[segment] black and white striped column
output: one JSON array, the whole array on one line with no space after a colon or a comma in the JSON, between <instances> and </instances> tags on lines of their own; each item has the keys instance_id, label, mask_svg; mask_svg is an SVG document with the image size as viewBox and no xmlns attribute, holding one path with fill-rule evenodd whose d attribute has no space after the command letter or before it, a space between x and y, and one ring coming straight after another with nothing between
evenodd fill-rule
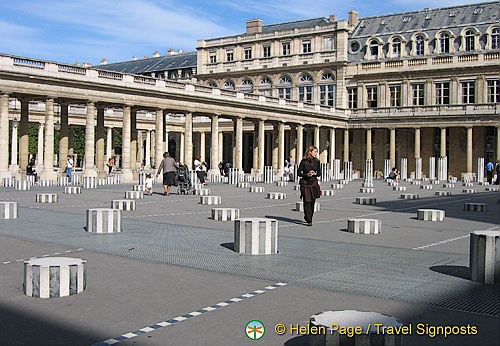
<instances>
[{"instance_id":1,"label":"black and white striped column","mask_svg":"<svg viewBox=\"0 0 500 346\"><path fill-rule=\"evenodd\" d=\"M304 203L300 201L299 201L297 202L296 203L296 209L294 210L302 212L304 211ZM315 201L314 208L314 212L319 212L321 210L320 203L321 202Z\"/></svg>"},{"instance_id":2,"label":"black and white striped column","mask_svg":"<svg viewBox=\"0 0 500 346\"><path fill-rule=\"evenodd\" d=\"M18 190L31 190L31 189L32 183L31 185L30 181L24 180L16 180L15 183L15 189Z\"/></svg>"},{"instance_id":3,"label":"black and white striped column","mask_svg":"<svg viewBox=\"0 0 500 346\"><path fill-rule=\"evenodd\" d=\"M486 283L487 284L496 284L500 283L500 231L475 231L470 234L470 261L471 277L473 281Z\"/></svg>"},{"instance_id":4,"label":"black and white striped column","mask_svg":"<svg viewBox=\"0 0 500 346\"><path fill-rule=\"evenodd\" d=\"M95 233L114 233L121 232L121 210L109 208L96 208L87 210L87 227L85 231Z\"/></svg>"},{"instance_id":5,"label":"black and white striped column","mask_svg":"<svg viewBox=\"0 0 500 346\"><path fill-rule=\"evenodd\" d=\"M331 196L335 196L335 191L333 190L322 190L321 195L324 196L330 197Z\"/></svg>"},{"instance_id":6,"label":"black and white striped column","mask_svg":"<svg viewBox=\"0 0 500 346\"><path fill-rule=\"evenodd\" d=\"M36 181L36 176L34 175L27 175L25 178L25 180L29 182L31 186L34 186Z\"/></svg>"},{"instance_id":7,"label":"black and white striped column","mask_svg":"<svg viewBox=\"0 0 500 346\"><path fill-rule=\"evenodd\" d=\"M276 181L276 186L281 187L286 187L288 186L288 182L286 181Z\"/></svg>"},{"instance_id":8,"label":"black and white striped column","mask_svg":"<svg viewBox=\"0 0 500 346\"><path fill-rule=\"evenodd\" d=\"M280 192L268 192L267 195L267 199L277 199L275 200L282 199L286 199L286 193Z\"/></svg>"},{"instance_id":9,"label":"black and white striped column","mask_svg":"<svg viewBox=\"0 0 500 346\"><path fill-rule=\"evenodd\" d=\"M275 179L274 178L274 174L273 167L271 166L265 166L264 169L264 183L269 184L274 183Z\"/></svg>"},{"instance_id":10,"label":"black and white striped column","mask_svg":"<svg viewBox=\"0 0 500 346\"><path fill-rule=\"evenodd\" d=\"M0 203L0 219L17 219L18 217L18 202L2 201Z\"/></svg>"},{"instance_id":11,"label":"black and white striped column","mask_svg":"<svg viewBox=\"0 0 500 346\"><path fill-rule=\"evenodd\" d=\"M450 191L435 191L434 194L436 196L451 196L452 194L452 192Z\"/></svg>"},{"instance_id":12,"label":"black and white striped column","mask_svg":"<svg viewBox=\"0 0 500 346\"><path fill-rule=\"evenodd\" d=\"M420 189L428 190L432 190L433 188L433 186L431 185L422 185L421 184Z\"/></svg>"},{"instance_id":13,"label":"black and white striped column","mask_svg":"<svg viewBox=\"0 0 500 346\"><path fill-rule=\"evenodd\" d=\"M391 164L391 160L389 159L385 159L384 162L384 179L387 178L392 170Z\"/></svg>"},{"instance_id":14,"label":"black and white striped column","mask_svg":"<svg viewBox=\"0 0 500 346\"><path fill-rule=\"evenodd\" d=\"M244 218L239 218L234 223L234 252L256 255L261 254L273 254L278 252L278 221L274 219Z\"/></svg>"},{"instance_id":15,"label":"black and white striped column","mask_svg":"<svg viewBox=\"0 0 500 346\"><path fill-rule=\"evenodd\" d=\"M428 178L431 180L435 180L436 178L436 162L435 157L430 157L429 160L429 173Z\"/></svg>"},{"instance_id":16,"label":"black and white striped column","mask_svg":"<svg viewBox=\"0 0 500 346\"><path fill-rule=\"evenodd\" d=\"M360 193L368 194L369 193L374 193L374 188L361 187L360 189Z\"/></svg>"},{"instance_id":17,"label":"black and white striped column","mask_svg":"<svg viewBox=\"0 0 500 346\"><path fill-rule=\"evenodd\" d=\"M96 177L84 176L83 179L83 188L88 189L93 189L97 188L97 179Z\"/></svg>"},{"instance_id":18,"label":"black and white striped column","mask_svg":"<svg viewBox=\"0 0 500 346\"><path fill-rule=\"evenodd\" d=\"M408 200L419 199L419 195L417 194L401 194L400 198L403 199Z\"/></svg>"},{"instance_id":19,"label":"black and white striped column","mask_svg":"<svg viewBox=\"0 0 500 346\"><path fill-rule=\"evenodd\" d=\"M381 234L381 220L375 219L357 218L355 219L348 219L347 228L348 232L360 234Z\"/></svg>"},{"instance_id":20,"label":"black and white striped column","mask_svg":"<svg viewBox=\"0 0 500 346\"><path fill-rule=\"evenodd\" d=\"M144 197L144 192L142 191L126 191L125 194L125 198L128 199L143 199Z\"/></svg>"},{"instance_id":21,"label":"black and white striped column","mask_svg":"<svg viewBox=\"0 0 500 346\"><path fill-rule=\"evenodd\" d=\"M47 257L43 258L33 259L24 262L24 293L28 296L38 298L55 298L75 295L84 291L87 285L86 280L87 268L86 270L87 261L82 259L65 257Z\"/></svg>"},{"instance_id":22,"label":"black and white striped column","mask_svg":"<svg viewBox=\"0 0 500 346\"><path fill-rule=\"evenodd\" d=\"M236 185L239 181L240 183L240 169L238 168L229 168L228 177L228 183L231 185Z\"/></svg>"},{"instance_id":23,"label":"black and white striped column","mask_svg":"<svg viewBox=\"0 0 500 346\"><path fill-rule=\"evenodd\" d=\"M341 174L341 168L340 159L335 159L333 162L333 179L339 180L343 178Z\"/></svg>"},{"instance_id":24,"label":"black and white striped column","mask_svg":"<svg viewBox=\"0 0 500 346\"><path fill-rule=\"evenodd\" d=\"M14 187L15 185L15 180L16 182L15 178L11 177L9 178L3 178L3 187Z\"/></svg>"},{"instance_id":25,"label":"black and white striped column","mask_svg":"<svg viewBox=\"0 0 500 346\"><path fill-rule=\"evenodd\" d=\"M74 174L76 175L72 175L72 183L73 185L77 185L81 184L82 178L82 177L79 173L78 175Z\"/></svg>"},{"instance_id":26,"label":"black and white striped column","mask_svg":"<svg viewBox=\"0 0 500 346\"><path fill-rule=\"evenodd\" d=\"M64 190L64 193L67 194L80 194L81 192L81 187L75 186L66 186Z\"/></svg>"},{"instance_id":27,"label":"black and white striped column","mask_svg":"<svg viewBox=\"0 0 500 346\"><path fill-rule=\"evenodd\" d=\"M485 163L484 158L478 158L477 161L477 170L476 181L479 183L483 183L484 181L484 177Z\"/></svg>"},{"instance_id":28,"label":"black and white striped column","mask_svg":"<svg viewBox=\"0 0 500 346\"><path fill-rule=\"evenodd\" d=\"M124 211L132 211L136 210L136 201L132 199L126 199L124 200L112 200L111 203L111 207L112 209L116 209Z\"/></svg>"},{"instance_id":29,"label":"black and white striped column","mask_svg":"<svg viewBox=\"0 0 500 346\"><path fill-rule=\"evenodd\" d=\"M240 212L240 210L235 208L213 208L211 212L212 214L212 218L213 220L222 221L233 221L239 218Z\"/></svg>"},{"instance_id":30,"label":"black and white striped column","mask_svg":"<svg viewBox=\"0 0 500 346\"><path fill-rule=\"evenodd\" d=\"M420 181L422 178L422 158L416 158L415 161L415 180L416 180Z\"/></svg>"},{"instance_id":31,"label":"black and white striped column","mask_svg":"<svg viewBox=\"0 0 500 346\"><path fill-rule=\"evenodd\" d=\"M201 189L193 190L193 194L195 195L206 196L210 195L211 191L211 190L207 188L205 188Z\"/></svg>"},{"instance_id":32,"label":"black and white striped column","mask_svg":"<svg viewBox=\"0 0 500 346\"><path fill-rule=\"evenodd\" d=\"M41 203L57 203L58 201L58 195L53 193L38 193L40 194L36 194L36 202Z\"/></svg>"},{"instance_id":33,"label":"black and white striped column","mask_svg":"<svg viewBox=\"0 0 500 346\"><path fill-rule=\"evenodd\" d=\"M448 178L448 161L446 156L444 157L442 157L438 158L438 180L442 181L446 181Z\"/></svg>"},{"instance_id":34,"label":"black and white striped column","mask_svg":"<svg viewBox=\"0 0 500 346\"><path fill-rule=\"evenodd\" d=\"M400 177L401 181L406 181L408 178L408 165L407 158L401 158L401 162Z\"/></svg>"},{"instance_id":35,"label":"black and white striped column","mask_svg":"<svg viewBox=\"0 0 500 346\"><path fill-rule=\"evenodd\" d=\"M406 191L406 186L393 186L393 190L396 191Z\"/></svg>"},{"instance_id":36,"label":"black and white striped column","mask_svg":"<svg viewBox=\"0 0 500 346\"><path fill-rule=\"evenodd\" d=\"M264 187L256 186L251 186L249 190L249 192L254 193L264 193L265 190Z\"/></svg>"},{"instance_id":37,"label":"black and white striped column","mask_svg":"<svg viewBox=\"0 0 500 346\"><path fill-rule=\"evenodd\" d=\"M146 186L144 185L134 185L133 187L133 191L142 191L142 192L146 191Z\"/></svg>"},{"instance_id":38,"label":"black and white striped column","mask_svg":"<svg viewBox=\"0 0 500 346\"><path fill-rule=\"evenodd\" d=\"M482 212L486 212L487 210L487 204L483 203L464 203L464 210L467 211Z\"/></svg>"},{"instance_id":39,"label":"black and white striped column","mask_svg":"<svg viewBox=\"0 0 500 346\"><path fill-rule=\"evenodd\" d=\"M209 196L200 196L200 204L207 205L219 205L222 203L222 199L221 196L213 196L207 195Z\"/></svg>"},{"instance_id":40,"label":"black and white striped column","mask_svg":"<svg viewBox=\"0 0 500 346\"><path fill-rule=\"evenodd\" d=\"M365 205L375 205L376 203L376 198L366 197L356 197L356 204Z\"/></svg>"},{"instance_id":41,"label":"black and white striped column","mask_svg":"<svg viewBox=\"0 0 500 346\"><path fill-rule=\"evenodd\" d=\"M345 184L333 183L335 184L331 184L331 188L336 189L343 189L344 185Z\"/></svg>"},{"instance_id":42,"label":"black and white striped column","mask_svg":"<svg viewBox=\"0 0 500 346\"><path fill-rule=\"evenodd\" d=\"M445 211L443 210L431 209L417 209L417 218L418 220L429 221L444 221L445 215Z\"/></svg>"},{"instance_id":43,"label":"black and white striped column","mask_svg":"<svg viewBox=\"0 0 500 346\"><path fill-rule=\"evenodd\" d=\"M67 177L58 177L58 178L57 182L58 186L65 186L69 185L69 178Z\"/></svg>"},{"instance_id":44,"label":"black and white striped column","mask_svg":"<svg viewBox=\"0 0 500 346\"><path fill-rule=\"evenodd\" d=\"M477 193L477 190L473 189L463 189L463 191L461 192L468 194L472 194Z\"/></svg>"},{"instance_id":45,"label":"black and white striped column","mask_svg":"<svg viewBox=\"0 0 500 346\"><path fill-rule=\"evenodd\" d=\"M350 161L346 162L344 162L344 180L351 181L353 180L353 173L352 162Z\"/></svg>"},{"instance_id":46,"label":"black and white striped column","mask_svg":"<svg viewBox=\"0 0 500 346\"><path fill-rule=\"evenodd\" d=\"M51 180L40 180L39 182L39 186L44 187L49 187L53 186L53 181Z\"/></svg>"}]
</instances>

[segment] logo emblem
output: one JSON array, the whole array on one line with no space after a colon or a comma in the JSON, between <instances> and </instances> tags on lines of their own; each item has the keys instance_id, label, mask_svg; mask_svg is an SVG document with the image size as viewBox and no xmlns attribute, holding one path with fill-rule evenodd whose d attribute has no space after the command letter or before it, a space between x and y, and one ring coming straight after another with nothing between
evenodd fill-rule
<instances>
[{"instance_id":1,"label":"logo emblem","mask_svg":"<svg viewBox=\"0 0 500 346\"><path fill-rule=\"evenodd\" d=\"M257 320L252 320L247 323L245 328L245 332L248 338L252 340L257 340L263 337L265 332L265 327L262 322L261 322Z\"/></svg>"}]
</instances>

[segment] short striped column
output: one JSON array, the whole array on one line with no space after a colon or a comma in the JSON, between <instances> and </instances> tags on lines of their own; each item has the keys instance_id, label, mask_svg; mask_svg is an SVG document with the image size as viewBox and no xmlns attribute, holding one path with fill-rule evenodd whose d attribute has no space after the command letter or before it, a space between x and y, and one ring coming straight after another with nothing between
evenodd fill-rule
<instances>
[{"instance_id":1,"label":"short striped column","mask_svg":"<svg viewBox=\"0 0 500 346\"><path fill-rule=\"evenodd\" d=\"M355 345L371 346L372 345L399 346L403 345L403 337L394 333L382 333L380 326L393 330L403 328L403 324L395 318L374 312L368 312L352 310L346 310L342 311L327 311L310 317L309 326L311 330L322 330L326 331L315 334L309 334L307 345L314 346L332 346ZM352 331L355 327L363 331L360 333L353 333L353 337L348 337L345 331L341 331L337 328L332 328L332 326L338 326L346 329L352 327Z\"/></svg>"},{"instance_id":2,"label":"short striped column","mask_svg":"<svg viewBox=\"0 0 500 346\"><path fill-rule=\"evenodd\" d=\"M53 186L53 181L51 180L40 180L39 182L39 186L44 187L49 187Z\"/></svg>"},{"instance_id":3,"label":"short striped column","mask_svg":"<svg viewBox=\"0 0 500 346\"><path fill-rule=\"evenodd\" d=\"M401 194L400 198L402 199L409 200L419 199L419 195L417 194Z\"/></svg>"},{"instance_id":4,"label":"short striped column","mask_svg":"<svg viewBox=\"0 0 500 346\"><path fill-rule=\"evenodd\" d=\"M286 187L288 186L288 182L286 181L277 181L276 184L276 186L281 187Z\"/></svg>"},{"instance_id":5,"label":"short striped column","mask_svg":"<svg viewBox=\"0 0 500 346\"><path fill-rule=\"evenodd\" d=\"M360 185L363 187L373 188L374 186L373 182L364 182Z\"/></svg>"},{"instance_id":6,"label":"short striped column","mask_svg":"<svg viewBox=\"0 0 500 346\"><path fill-rule=\"evenodd\" d=\"M370 193L374 193L374 188L370 188L362 187L360 189L360 193L364 193L366 194Z\"/></svg>"},{"instance_id":7,"label":"short striped column","mask_svg":"<svg viewBox=\"0 0 500 346\"><path fill-rule=\"evenodd\" d=\"M86 288L87 261L83 259L64 257L46 257L44 258L32 259L24 262L24 293L28 296L38 298L54 298L70 296L83 292Z\"/></svg>"},{"instance_id":8,"label":"short striped column","mask_svg":"<svg viewBox=\"0 0 500 346\"><path fill-rule=\"evenodd\" d=\"M324 196L335 196L335 191L333 190L322 190L321 195Z\"/></svg>"},{"instance_id":9,"label":"short striped column","mask_svg":"<svg viewBox=\"0 0 500 346\"><path fill-rule=\"evenodd\" d=\"M452 194L452 192L450 191L435 191L434 194L436 196L451 196Z\"/></svg>"},{"instance_id":10,"label":"short striped column","mask_svg":"<svg viewBox=\"0 0 500 346\"><path fill-rule=\"evenodd\" d=\"M440 183L440 181L438 180L430 180L429 183L433 185L439 185Z\"/></svg>"},{"instance_id":11,"label":"short striped column","mask_svg":"<svg viewBox=\"0 0 500 346\"><path fill-rule=\"evenodd\" d=\"M472 187L475 185L471 182L465 182L461 185L464 187Z\"/></svg>"},{"instance_id":12,"label":"short striped column","mask_svg":"<svg viewBox=\"0 0 500 346\"><path fill-rule=\"evenodd\" d=\"M16 179L12 177L9 178L3 178L3 187L14 187Z\"/></svg>"},{"instance_id":13,"label":"short striped column","mask_svg":"<svg viewBox=\"0 0 500 346\"><path fill-rule=\"evenodd\" d=\"M499 188L497 187L485 187L485 191L490 192L498 192L499 190Z\"/></svg>"},{"instance_id":14,"label":"short striped column","mask_svg":"<svg viewBox=\"0 0 500 346\"><path fill-rule=\"evenodd\" d=\"M238 188L248 188L250 187L250 183L248 182L238 182L237 185Z\"/></svg>"},{"instance_id":15,"label":"short striped column","mask_svg":"<svg viewBox=\"0 0 500 346\"><path fill-rule=\"evenodd\" d=\"M447 188L455 188L455 184L453 183L446 183L442 185L444 186L442 187Z\"/></svg>"},{"instance_id":16,"label":"short striped column","mask_svg":"<svg viewBox=\"0 0 500 346\"><path fill-rule=\"evenodd\" d=\"M239 218L240 212L240 210L235 208L212 208L212 219L218 221L233 221Z\"/></svg>"},{"instance_id":17,"label":"short striped column","mask_svg":"<svg viewBox=\"0 0 500 346\"><path fill-rule=\"evenodd\" d=\"M350 182L347 180L341 180L340 179L339 184L346 185Z\"/></svg>"},{"instance_id":18,"label":"short striped column","mask_svg":"<svg viewBox=\"0 0 500 346\"><path fill-rule=\"evenodd\" d=\"M381 220L375 219L359 218L354 219L348 219L347 228L348 232L360 234L381 234Z\"/></svg>"},{"instance_id":19,"label":"short striped column","mask_svg":"<svg viewBox=\"0 0 500 346\"><path fill-rule=\"evenodd\" d=\"M356 204L365 205L375 205L376 203L376 198L366 197L356 197Z\"/></svg>"},{"instance_id":20,"label":"short striped column","mask_svg":"<svg viewBox=\"0 0 500 346\"><path fill-rule=\"evenodd\" d=\"M134 185L133 187L133 191L140 191L144 192L146 190L146 186L144 185Z\"/></svg>"},{"instance_id":21,"label":"short striped column","mask_svg":"<svg viewBox=\"0 0 500 346\"><path fill-rule=\"evenodd\" d=\"M36 181L36 176L34 175L27 175L25 178L25 180L29 182L31 185L31 186L35 185Z\"/></svg>"},{"instance_id":22,"label":"short striped column","mask_svg":"<svg viewBox=\"0 0 500 346\"><path fill-rule=\"evenodd\" d=\"M445 215L445 211L443 210L431 209L417 209L417 218L418 220L429 221L444 221Z\"/></svg>"},{"instance_id":23,"label":"short striped column","mask_svg":"<svg viewBox=\"0 0 500 346\"><path fill-rule=\"evenodd\" d=\"M464 203L464 210L467 211L482 212L486 212L487 210L487 205L483 203Z\"/></svg>"},{"instance_id":24,"label":"short striped column","mask_svg":"<svg viewBox=\"0 0 500 346\"><path fill-rule=\"evenodd\" d=\"M88 189L93 189L97 188L97 178L95 177L84 176L83 179L83 188Z\"/></svg>"},{"instance_id":25,"label":"short striped column","mask_svg":"<svg viewBox=\"0 0 500 346\"><path fill-rule=\"evenodd\" d=\"M387 185L392 187L399 186L399 182L393 181L389 181L387 184Z\"/></svg>"},{"instance_id":26,"label":"short striped column","mask_svg":"<svg viewBox=\"0 0 500 346\"><path fill-rule=\"evenodd\" d=\"M30 190L32 185L29 181L25 180L16 180L15 185L15 189L18 190Z\"/></svg>"},{"instance_id":27,"label":"short striped column","mask_svg":"<svg viewBox=\"0 0 500 346\"><path fill-rule=\"evenodd\" d=\"M274 176L273 167L271 166L265 166L264 169L264 183L268 184L274 182Z\"/></svg>"},{"instance_id":28,"label":"short striped column","mask_svg":"<svg viewBox=\"0 0 500 346\"><path fill-rule=\"evenodd\" d=\"M268 192L267 195L267 199L276 199L274 200L286 199L286 193L280 192Z\"/></svg>"},{"instance_id":29,"label":"short striped column","mask_svg":"<svg viewBox=\"0 0 500 346\"><path fill-rule=\"evenodd\" d=\"M81 184L82 180L82 176L79 174L77 175L72 175L72 183L73 185L77 185Z\"/></svg>"},{"instance_id":30,"label":"short striped column","mask_svg":"<svg viewBox=\"0 0 500 346\"><path fill-rule=\"evenodd\" d=\"M143 199L144 197L144 192L142 191L126 191L125 194L125 198L128 199Z\"/></svg>"},{"instance_id":31,"label":"short striped column","mask_svg":"<svg viewBox=\"0 0 500 346\"><path fill-rule=\"evenodd\" d=\"M132 211L136 210L136 201L132 199L126 199L124 200L112 200L111 203L111 208L126 211Z\"/></svg>"},{"instance_id":32,"label":"short striped column","mask_svg":"<svg viewBox=\"0 0 500 346\"><path fill-rule=\"evenodd\" d=\"M249 190L249 192L254 193L264 193L265 190L264 187L256 186L251 186Z\"/></svg>"},{"instance_id":33,"label":"short striped column","mask_svg":"<svg viewBox=\"0 0 500 346\"><path fill-rule=\"evenodd\" d=\"M41 203L57 203L58 201L58 195L53 193L38 193L40 194L36 194L36 202Z\"/></svg>"},{"instance_id":34,"label":"short striped column","mask_svg":"<svg viewBox=\"0 0 500 346\"><path fill-rule=\"evenodd\" d=\"M241 218L234 221L234 252L256 255L261 254L273 254L278 252L278 221L274 219L246 218Z\"/></svg>"},{"instance_id":35,"label":"short striped column","mask_svg":"<svg viewBox=\"0 0 500 346\"><path fill-rule=\"evenodd\" d=\"M58 177L57 181L57 185L60 186L65 186L69 185L69 178L67 177Z\"/></svg>"},{"instance_id":36,"label":"short striped column","mask_svg":"<svg viewBox=\"0 0 500 346\"><path fill-rule=\"evenodd\" d=\"M206 189L201 189L193 190L194 195L196 195L205 196L210 195L211 191L212 190L208 189L204 188Z\"/></svg>"},{"instance_id":37,"label":"short striped column","mask_svg":"<svg viewBox=\"0 0 500 346\"><path fill-rule=\"evenodd\" d=\"M93 209L87 209L87 224L86 231L94 233L116 233L121 232L121 210L109 208L97 208Z\"/></svg>"},{"instance_id":38,"label":"short striped column","mask_svg":"<svg viewBox=\"0 0 500 346\"><path fill-rule=\"evenodd\" d=\"M17 219L18 217L18 202L2 201L0 203L0 219Z\"/></svg>"},{"instance_id":39,"label":"short striped column","mask_svg":"<svg viewBox=\"0 0 500 346\"><path fill-rule=\"evenodd\" d=\"M495 284L500 283L500 231L475 231L470 234L470 258L471 280L478 282L482 282L488 284Z\"/></svg>"},{"instance_id":40,"label":"short striped column","mask_svg":"<svg viewBox=\"0 0 500 346\"><path fill-rule=\"evenodd\" d=\"M210 196L200 196L200 204L207 205L219 205L222 203L222 199L221 196L212 196L208 195Z\"/></svg>"},{"instance_id":41,"label":"short striped column","mask_svg":"<svg viewBox=\"0 0 500 346\"><path fill-rule=\"evenodd\" d=\"M294 191L300 191L300 185L294 185L293 188Z\"/></svg>"},{"instance_id":42,"label":"short striped column","mask_svg":"<svg viewBox=\"0 0 500 346\"><path fill-rule=\"evenodd\" d=\"M67 194L80 194L81 192L81 187L75 186L66 186L64 190L64 193Z\"/></svg>"},{"instance_id":43,"label":"short striped column","mask_svg":"<svg viewBox=\"0 0 500 346\"><path fill-rule=\"evenodd\" d=\"M477 190L473 189L463 189L463 191L461 192L468 194L473 194L477 192Z\"/></svg>"},{"instance_id":44,"label":"short striped column","mask_svg":"<svg viewBox=\"0 0 500 346\"><path fill-rule=\"evenodd\" d=\"M107 185L107 182L105 178L98 178L97 181L97 185L99 186L103 186Z\"/></svg>"},{"instance_id":45,"label":"short striped column","mask_svg":"<svg viewBox=\"0 0 500 346\"><path fill-rule=\"evenodd\" d=\"M449 183L450 183L454 184L458 182L458 178L456 177L449 177L448 182Z\"/></svg>"},{"instance_id":46,"label":"short striped column","mask_svg":"<svg viewBox=\"0 0 500 346\"><path fill-rule=\"evenodd\" d=\"M331 188L336 189L343 189L344 185L343 184L339 184L338 183L334 184L331 184Z\"/></svg>"},{"instance_id":47,"label":"short striped column","mask_svg":"<svg viewBox=\"0 0 500 346\"><path fill-rule=\"evenodd\" d=\"M115 178L112 176L106 176L105 179L106 181L106 185L114 185L115 183Z\"/></svg>"},{"instance_id":48,"label":"short striped column","mask_svg":"<svg viewBox=\"0 0 500 346\"><path fill-rule=\"evenodd\" d=\"M406 191L406 186L393 186L393 190L396 191Z\"/></svg>"},{"instance_id":49,"label":"short striped column","mask_svg":"<svg viewBox=\"0 0 500 346\"><path fill-rule=\"evenodd\" d=\"M193 184L193 189L196 190L202 189L206 186L203 184L197 183L199 184Z\"/></svg>"},{"instance_id":50,"label":"short striped column","mask_svg":"<svg viewBox=\"0 0 500 346\"><path fill-rule=\"evenodd\" d=\"M414 180L409 183L412 185L419 186L421 185L421 181L415 180Z\"/></svg>"},{"instance_id":51,"label":"short striped column","mask_svg":"<svg viewBox=\"0 0 500 346\"><path fill-rule=\"evenodd\" d=\"M431 185L422 185L421 184L420 189L427 190L432 190L433 188L433 186Z\"/></svg>"},{"instance_id":52,"label":"short striped column","mask_svg":"<svg viewBox=\"0 0 500 346\"><path fill-rule=\"evenodd\" d=\"M296 206L295 210L301 212L305 211L304 210L304 203L300 201L298 201L297 203L296 201ZM314 212L319 212L321 207L320 206L320 202L316 201L315 200L314 208Z\"/></svg>"}]
</instances>

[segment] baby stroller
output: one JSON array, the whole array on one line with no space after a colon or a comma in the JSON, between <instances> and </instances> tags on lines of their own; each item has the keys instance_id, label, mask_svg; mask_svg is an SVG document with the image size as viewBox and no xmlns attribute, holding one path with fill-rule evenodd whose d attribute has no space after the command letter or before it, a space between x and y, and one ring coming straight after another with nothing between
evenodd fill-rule
<instances>
[{"instance_id":1,"label":"baby stroller","mask_svg":"<svg viewBox=\"0 0 500 346\"><path fill-rule=\"evenodd\" d=\"M178 194L190 194L191 192L192 187L189 170L186 164L181 164L178 169L177 171L178 187Z\"/></svg>"}]
</instances>

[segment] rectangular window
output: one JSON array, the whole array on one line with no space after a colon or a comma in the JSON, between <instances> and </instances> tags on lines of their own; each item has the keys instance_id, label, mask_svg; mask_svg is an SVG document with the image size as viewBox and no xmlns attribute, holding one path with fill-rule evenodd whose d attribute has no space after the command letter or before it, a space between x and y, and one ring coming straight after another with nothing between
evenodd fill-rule
<instances>
[{"instance_id":1,"label":"rectangular window","mask_svg":"<svg viewBox=\"0 0 500 346\"><path fill-rule=\"evenodd\" d=\"M252 48L245 48L244 51L244 56L245 60L253 59L252 58Z\"/></svg>"},{"instance_id":2,"label":"rectangular window","mask_svg":"<svg viewBox=\"0 0 500 346\"><path fill-rule=\"evenodd\" d=\"M395 42L392 47L393 49L392 53L393 57L400 57L401 55L401 43L399 42Z\"/></svg>"},{"instance_id":3,"label":"rectangular window","mask_svg":"<svg viewBox=\"0 0 500 346\"><path fill-rule=\"evenodd\" d=\"M390 106L393 107L400 107L401 105L401 86L399 85L394 85L390 86Z\"/></svg>"},{"instance_id":4,"label":"rectangular window","mask_svg":"<svg viewBox=\"0 0 500 346\"><path fill-rule=\"evenodd\" d=\"M232 48L231 50L226 50L226 54L227 60L228 62L232 62L234 60L234 56Z\"/></svg>"},{"instance_id":5,"label":"rectangular window","mask_svg":"<svg viewBox=\"0 0 500 346\"><path fill-rule=\"evenodd\" d=\"M311 86L303 86L299 87L299 101L302 102L312 103L313 97L313 87Z\"/></svg>"},{"instance_id":6,"label":"rectangular window","mask_svg":"<svg viewBox=\"0 0 500 346\"><path fill-rule=\"evenodd\" d=\"M412 84L412 104L415 106L423 106L424 104L424 83L418 83L416 84Z\"/></svg>"},{"instance_id":7,"label":"rectangular window","mask_svg":"<svg viewBox=\"0 0 500 346\"><path fill-rule=\"evenodd\" d=\"M287 56L285 55L290 55L291 45L291 43L289 42L285 42L283 43L282 44L282 55Z\"/></svg>"},{"instance_id":8,"label":"rectangular window","mask_svg":"<svg viewBox=\"0 0 500 346\"><path fill-rule=\"evenodd\" d=\"M333 44L333 37L324 37L323 40L323 50L325 51L329 51L334 49Z\"/></svg>"},{"instance_id":9,"label":"rectangular window","mask_svg":"<svg viewBox=\"0 0 500 346\"><path fill-rule=\"evenodd\" d=\"M378 107L378 103L377 100L378 99L377 95L378 87L376 86L368 86L366 87L367 95L367 107L370 108L376 108Z\"/></svg>"},{"instance_id":10,"label":"rectangular window","mask_svg":"<svg viewBox=\"0 0 500 346\"><path fill-rule=\"evenodd\" d=\"M320 85L320 102L321 104L333 107L334 105L334 85Z\"/></svg>"},{"instance_id":11,"label":"rectangular window","mask_svg":"<svg viewBox=\"0 0 500 346\"><path fill-rule=\"evenodd\" d=\"M487 98L488 102L493 103L499 103L500 101L500 80L488 80L487 83Z\"/></svg>"},{"instance_id":12,"label":"rectangular window","mask_svg":"<svg viewBox=\"0 0 500 346\"><path fill-rule=\"evenodd\" d=\"M311 41L309 40L304 40L303 42L302 40L303 52L304 53L311 53L312 49L311 51Z\"/></svg>"},{"instance_id":13,"label":"rectangular window","mask_svg":"<svg viewBox=\"0 0 500 346\"><path fill-rule=\"evenodd\" d=\"M476 82L472 81L461 82L462 86L462 103L467 104L471 104L475 103L475 83Z\"/></svg>"},{"instance_id":14,"label":"rectangular window","mask_svg":"<svg viewBox=\"0 0 500 346\"><path fill-rule=\"evenodd\" d=\"M291 98L291 88L278 88L279 94L279 98L286 99L290 100Z\"/></svg>"},{"instance_id":15,"label":"rectangular window","mask_svg":"<svg viewBox=\"0 0 500 346\"><path fill-rule=\"evenodd\" d=\"M348 96L348 108L350 109L354 109L358 108L357 101L357 87L350 87L352 88L347 88Z\"/></svg>"},{"instance_id":16,"label":"rectangular window","mask_svg":"<svg viewBox=\"0 0 500 346\"><path fill-rule=\"evenodd\" d=\"M263 56L266 58L271 56L271 46L263 46Z\"/></svg>"},{"instance_id":17,"label":"rectangular window","mask_svg":"<svg viewBox=\"0 0 500 346\"><path fill-rule=\"evenodd\" d=\"M449 82L437 82L439 83L435 83L436 97L436 104L439 105L446 105L450 103L450 95Z\"/></svg>"},{"instance_id":18,"label":"rectangular window","mask_svg":"<svg viewBox=\"0 0 500 346\"><path fill-rule=\"evenodd\" d=\"M209 53L210 59L210 63L212 64L216 63L216 53L217 52L213 51Z\"/></svg>"}]
</instances>

